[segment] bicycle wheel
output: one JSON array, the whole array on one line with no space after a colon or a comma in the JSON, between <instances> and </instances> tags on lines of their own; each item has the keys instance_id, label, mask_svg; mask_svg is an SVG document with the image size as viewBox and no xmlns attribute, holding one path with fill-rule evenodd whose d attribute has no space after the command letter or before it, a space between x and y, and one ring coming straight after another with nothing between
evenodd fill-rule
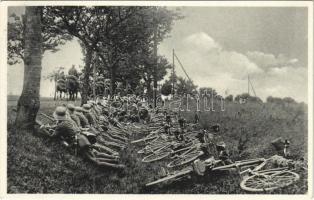
<instances>
[{"instance_id":1,"label":"bicycle wheel","mask_svg":"<svg viewBox=\"0 0 314 200\"><path fill-rule=\"evenodd\" d=\"M174 181L185 176L186 175L190 174L193 170L194 169L186 169L179 172L174 173L176 174L172 174L157 180L149 183L145 185L147 186L151 186L165 182L172 181Z\"/></svg>"},{"instance_id":2,"label":"bicycle wheel","mask_svg":"<svg viewBox=\"0 0 314 200\"><path fill-rule=\"evenodd\" d=\"M247 178L246 178L240 183L240 187L244 190L251 192L258 192L269 191L287 186L295 182L300 178L298 174L290 171L268 171L270 172L265 172L258 174L256 174Z\"/></svg>"},{"instance_id":3,"label":"bicycle wheel","mask_svg":"<svg viewBox=\"0 0 314 200\"><path fill-rule=\"evenodd\" d=\"M203 155L203 152L196 151L192 151L194 152L191 152L183 156L176 159L175 159L169 163L167 165L168 168L171 168L181 166L191 162L198 158L199 156Z\"/></svg>"},{"instance_id":4,"label":"bicycle wheel","mask_svg":"<svg viewBox=\"0 0 314 200\"><path fill-rule=\"evenodd\" d=\"M144 157L142 160L142 162L148 163L151 162L157 161L162 159L170 155L171 153L171 151L169 150L165 150L155 153L153 153L149 155Z\"/></svg>"}]
</instances>

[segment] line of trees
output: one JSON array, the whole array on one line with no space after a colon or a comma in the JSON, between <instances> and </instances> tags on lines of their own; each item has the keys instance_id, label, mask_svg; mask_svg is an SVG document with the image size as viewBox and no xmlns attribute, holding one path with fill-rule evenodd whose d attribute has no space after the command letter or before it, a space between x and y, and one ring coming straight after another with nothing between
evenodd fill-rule
<instances>
[{"instance_id":1,"label":"line of trees","mask_svg":"<svg viewBox=\"0 0 314 200\"><path fill-rule=\"evenodd\" d=\"M151 85L153 81L161 81L166 74L166 69L170 66L167 60L163 57L154 55L154 44L158 44L165 38L169 36L174 21L182 18L178 11L168 9L164 7L139 7L135 6L127 7L120 6L100 7L62 6L47 6L45 7L26 7L25 15L21 17L12 15L8 24L8 64L14 64L20 62L24 62L24 82L22 94L18 102L16 123L18 128L32 128L40 105L39 98L41 71L41 58L45 50L49 50L53 52L58 51L58 47L75 38L79 41L84 55L83 81L83 85L81 93L82 99L82 104L87 103L87 97L90 77L93 73L92 68L95 64L98 72L111 79L110 90L111 94L115 94L115 81L120 80L126 81L134 90L143 80L149 94L152 90ZM157 68L155 68L156 62L157 58Z\"/></svg>"},{"instance_id":2,"label":"line of trees","mask_svg":"<svg viewBox=\"0 0 314 200\"><path fill-rule=\"evenodd\" d=\"M175 76L171 75L164 83L161 88L161 94L167 96L173 93L173 80L175 85L176 94L181 96L187 94L194 95L198 94L202 96L207 94L216 96L219 95L215 89L210 87L200 87L199 90L197 85L196 85L192 82L188 80L178 76ZM259 103L263 103L263 102L260 98L256 96L252 96L248 93L242 93L244 94L239 94L235 96L231 94L227 95L224 99L229 102L233 102L234 101L239 102L241 98L242 99L246 101ZM294 99L290 97L286 97L282 98L269 96L266 100L267 103L284 104L295 104L297 103Z\"/></svg>"}]
</instances>

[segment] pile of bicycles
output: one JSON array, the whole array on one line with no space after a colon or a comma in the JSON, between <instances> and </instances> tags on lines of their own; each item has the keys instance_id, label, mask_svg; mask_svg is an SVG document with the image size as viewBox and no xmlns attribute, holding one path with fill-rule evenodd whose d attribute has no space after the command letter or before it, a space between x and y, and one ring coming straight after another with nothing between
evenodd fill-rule
<instances>
[{"instance_id":1,"label":"pile of bicycles","mask_svg":"<svg viewBox=\"0 0 314 200\"><path fill-rule=\"evenodd\" d=\"M294 183L300 179L300 177L297 173L293 171L293 167L289 166L275 167L265 167L269 164L273 164L275 159L285 159L281 157L276 155L267 159L263 158L254 159L237 161L233 163L228 165L224 165L220 160L216 160L212 158L208 159L204 161L198 160L195 161L190 165L182 169L174 171L170 173L166 172L162 178L156 180L146 184L146 186L154 186L158 184L167 183L180 180L191 176L192 175L202 175L205 173L209 173L209 171L217 171L236 170L242 179L240 183L240 187L244 190L250 192L262 192L269 191L288 186ZM291 164L294 162L288 160Z\"/></svg>"},{"instance_id":2,"label":"pile of bicycles","mask_svg":"<svg viewBox=\"0 0 314 200\"><path fill-rule=\"evenodd\" d=\"M228 164L225 160L220 159L217 147L217 143L205 143L212 149L213 155L204 159L200 159L204 153L201 149L203 144L198 137L199 130L192 129L188 129L183 133L184 139L180 141L174 134L168 134L163 127L165 117L161 114L152 114L150 122L146 124L128 123L120 123L115 126L109 125L108 130L104 133L104 145L114 148L123 148L127 146L131 135L137 135L141 137L129 142L138 147L137 153L142 157L142 163L152 163L158 161L165 161L165 167L161 168L160 176L157 180L153 180L145 185L148 187L153 187L160 184L165 184L195 176L201 176L216 171L236 171L241 178L240 187L244 190L250 192L263 192L285 187L294 183L301 178L295 171L293 167L293 161L284 158L279 156L273 156L267 159L263 158L236 161ZM54 128L48 125L53 123L53 118L42 113L37 116L37 124L44 126L51 130ZM173 123L172 131L179 128L178 123ZM273 164L277 163L275 168ZM190 123L188 126L192 126Z\"/></svg>"},{"instance_id":3,"label":"pile of bicycles","mask_svg":"<svg viewBox=\"0 0 314 200\"><path fill-rule=\"evenodd\" d=\"M179 141L174 136L166 134L160 126L152 123L151 128L144 137L130 142L133 144L142 144L141 148L136 152L140 155L142 155L142 162L149 163L162 160L166 161L165 167L161 167L160 178L146 184L147 187L152 187L161 184L165 184L196 176L201 176L216 171L237 171L241 178L240 187L244 190L250 192L261 192L270 191L290 185L294 183L300 179L300 176L295 172L293 167L281 164L273 165L276 160L284 160L288 163L293 163L293 160L288 160L280 156L275 155L267 159L263 158L236 161L232 163L227 163L223 160L219 159L216 148L215 149L216 144L212 144L212 150L215 151L214 155L204 160L199 158L204 154L199 147L201 145L197 137L198 130L190 131L185 134L185 140ZM159 120L155 121L161 124Z\"/></svg>"}]
</instances>

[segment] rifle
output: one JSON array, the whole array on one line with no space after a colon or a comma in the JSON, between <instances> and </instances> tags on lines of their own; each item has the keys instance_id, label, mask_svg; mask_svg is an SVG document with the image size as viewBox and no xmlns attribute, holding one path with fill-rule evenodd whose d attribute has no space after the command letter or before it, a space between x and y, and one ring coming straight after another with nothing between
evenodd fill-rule
<instances>
[{"instance_id":1,"label":"rifle","mask_svg":"<svg viewBox=\"0 0 314 200\"><path fill-rule=\"evenodd\" d=\"M49 119L52 121L54 121L56 120L52 117L43 113L40 113L40 114Z\"/></svg>"}]
</instances>

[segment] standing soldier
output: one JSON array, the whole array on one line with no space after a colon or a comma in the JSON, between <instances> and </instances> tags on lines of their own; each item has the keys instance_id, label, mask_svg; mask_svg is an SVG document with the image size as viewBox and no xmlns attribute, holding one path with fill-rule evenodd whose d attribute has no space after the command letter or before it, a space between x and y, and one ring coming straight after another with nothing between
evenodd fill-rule
<instances>
[{"instance_id":1,"label":"standing soldier","mask_svg":"<svg viewBox=\"0 0 314 200\"><path fill-rule=\"evenodd\" d=\"M78 78L78 73L76 69L75 70L75 65L72 65L72 66L70 70L69 68L68 75L72 75Z\"/></svg>"},{"instance_id":2,"label":"standing soldier","mask_svg":"<svg viewBox=\"0 0 314 200\"><path fill-rule=\"evenodd\" d=\"M64 82L66 78L64 72L65 71L61 71L59 78L60 79L64 80Z\"/></svg>"},{"instance_id":3,"label":"standing soldier","mask_svg":"<svg viewBox=\"0 0 314 200\"><path fill-rule=\"evenodd\" d=\"M194 123L197 124L199 123L199 115L198 111L195 111L194 119Z\"/></svg>"}]
</instances>

